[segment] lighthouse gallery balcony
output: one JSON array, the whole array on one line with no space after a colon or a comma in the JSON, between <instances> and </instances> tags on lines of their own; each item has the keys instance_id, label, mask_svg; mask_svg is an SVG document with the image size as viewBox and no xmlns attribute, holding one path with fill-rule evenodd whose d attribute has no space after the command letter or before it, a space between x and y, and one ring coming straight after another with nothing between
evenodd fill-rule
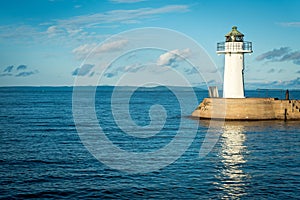
<instances>
[{"instance_id":1,"label":"lighthouse gallery balcony","mask_svg":"<svg viewBox=\"0 0 300 200\"><path fill-rule=\"evenodd\" d=\"M217 52L218 54L227 53L240 53L238 52L245 53L252 53L252 42L249 42L246 41L242 42L221 42L217 43Z\"/></svg>"}]
</instances>

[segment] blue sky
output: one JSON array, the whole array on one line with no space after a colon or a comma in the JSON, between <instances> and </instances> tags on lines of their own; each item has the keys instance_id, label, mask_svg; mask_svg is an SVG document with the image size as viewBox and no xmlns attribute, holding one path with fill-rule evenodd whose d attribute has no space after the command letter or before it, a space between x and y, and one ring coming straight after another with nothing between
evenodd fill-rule
<instances>
[{"instance_id":1,"label":"blue sky","mask_svg":"<svg viewBox=\"0 0 300 200\"><path fill-rule=\"evenodd\" d=\"M0 86L29 85L48 86L73 85L76 76L84 76L88 79L102 74L95 70L97 64L86 62L86 55L99 44L115 34L138 28L151 27L157 27L174 30L191 38L203 48L215 63L221 74L223 73L223 67L224 57L216 54L216 43L224 40L224 35L231 30L232 25L236 25L241 32L245 34L245 40L253 42L253 54L245 56L245 81L248 88L262 87L287 88L299 88L300 83L300 16L299 12L300 4L299 0L279 1L264 1L260 0L238 1L220 1L172 0L168 1L150 0L91 0L87 1L73 0L9 0L11 1L0 1ZM177 57L171 56L167 52L159 51L147 52L135 53L129 64L123 56L115 62L115 69L128 72L131 78L127 81L125 85L135 85L142 75L152 77L141 65L145 62L147 55L157 65L153 68L160 66L161 58L168 58L166 71L171 68L181 69L191 75L192 85L201 85L204 80L192 77L192 71L182 67L184 63ZM102 53L105 48L116 51L126 45L126 41L121 40L99 47ZM114 73L108 71L103 73L107 80L104 84L114 84L117 80L111 81L114 77ZM183 57L188 59L189 49L174 49L170 52L176 53ZM170 85L176 85L176 78L170 76ZM140 75L135 74L143 70Z\"/></svg>"}]
</instances>

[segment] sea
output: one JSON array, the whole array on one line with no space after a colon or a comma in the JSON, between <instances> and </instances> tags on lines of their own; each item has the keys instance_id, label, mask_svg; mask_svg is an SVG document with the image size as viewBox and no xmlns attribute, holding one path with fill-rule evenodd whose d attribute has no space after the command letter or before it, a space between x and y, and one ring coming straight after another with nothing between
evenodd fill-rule
<instances>
[{"instance_id":1,"label":"sea","mask_svg":"<svg viewBox=\"0 0 300 200\"><path fill-rule=\"evenodd\" d=\"M143 88L99 86L93 87L0 87L0 199L30 199L34 198L51 199L217 199L300 199L300 121L248 121L236 122L201 120L190 117L191 113L209 93L201 88L166 87L162 86ZM247 97L268 97L285 98L285 90L253 90L245 92ZM300 92L290 90L290 98L300 99Z\"/></svg>"}]
</instances>

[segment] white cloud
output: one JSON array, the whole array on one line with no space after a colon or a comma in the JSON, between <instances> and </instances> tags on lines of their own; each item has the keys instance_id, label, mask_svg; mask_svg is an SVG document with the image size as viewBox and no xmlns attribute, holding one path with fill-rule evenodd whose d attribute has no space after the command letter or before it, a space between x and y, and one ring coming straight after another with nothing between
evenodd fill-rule
<instances>
[{"instance_id":1,"label":"white cloud","mask_svg":"<svg viewBox=\"0 0 300 200\"><path fill-rule=\"evenodd\" d=\"M143 64L138 63L134 63L134 64L127 65L125 66L121 66L114 68L108 72L104 74L105 77L110 78L117 76L118 74L131 73L135 73L141 71L142 71L148 66Z\"/></svg>"},{"instance_id":2,"label":"white cloud","mask_svg":"<svg viewBox=\"0 0 300 200\"><path fill-rule=\"evenodd\" d=\"M122 39L124 40L120 40L109 42L110 43L105 43L98 48L97 49L96 51L100 53L101 52L106 52L118 50L122 49L128 42L128 40L126 40Z\"/></svg>"},{"instance_id":3,"label":"white cloud","mask_svg":"<svg viewBox=\"0 0 300 200\"><path fill-rule=\"evenodd\" d=\"M55 26L50 26L49 28L48 26L47 33L50 34L55 34L57 31L57 27Z\"/></svg>"},{"instance_id":4,"label":"white cloud","mask_svg":"<svg viewBox=\"0 0 300 200\"><path fill-rule=\"evenodd\" d=\"M190 54L190 49L187 48L182 50L176 49L165 53L159 56L158 60L157 61L157 65L162 66L173 66L176 62L187 58Z\"/></svg>"},{"instance_id":5,"label":"white cloud","mask_svg":"<svg viewBox=\"0 0 300 200\"><path fill-rule=\"evenodd\" d=\"M86 34L82 32L83 30L79 28L80 29L67 29L67 34L68 32L69 36L78 35L82 33L84 34Z\"/></svg>"},{"instance_id":6,"label":"white cloud","mask_svg":"<svg viewBox=\"0 0 300 200\"><path fill-rule=\"evenodd\" d=\"M75 54L75 55L77 59L81 59L87 56L97 45L96 43L91 43L93 44L87 44L81 45L78 47L74 49L73 49L72 53Z\"/></svg>"},{"instance_id":7,"label":"white cloud","mask_svg":"<svg viewBox=\"0 0 300 200\"><path fill-rule=\"evenodd\" d=\"M99 46L98 47L96 43L86 44L82 45L74 49L73 49L72 53L75 54L76 58L79 59L85 58L88 55L92 52L93 54L106 53L114 51L117 51L123 48L128 42L128 40L122 39L120 40L113 41L111 42L105 43Z\"/></svg>"},{"instance_id":8,"label":"white cloud","mask_svg":"<svg viewBox=\"0 0 300 200\"><path fill-rule=\"evenodd\" d=\"M65 30L61 29L62 28L54 25L50 26L47 28L46 34L51 38L52 37L58 36L62 36L62 35L66 36L67 34Z\"/></svg>"}]
</instances>

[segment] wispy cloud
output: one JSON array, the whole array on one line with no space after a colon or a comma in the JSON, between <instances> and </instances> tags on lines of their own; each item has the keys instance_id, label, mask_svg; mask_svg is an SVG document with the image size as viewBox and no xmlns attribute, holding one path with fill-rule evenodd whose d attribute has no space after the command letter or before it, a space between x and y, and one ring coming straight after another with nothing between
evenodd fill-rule
<instances>
[{"instance_id":1,"label":"wispy cloud","mask_svg":"<svg viewBox=\"0 0 300 200\"><path fill-rule=\"evenodd\" d=\"M266 61L277 62L292 61L294 64L299 65L300 65L300 51L292 51L290 48L286 47L280 47L282 48L272 50L264 53L260 55L255 59L258 61Z\"/></svg>"},{"instance_id":2,"label":"wispy cloud","mask_svg":"<svg viewBox=\"0 0 300 200\"><path fill-rule=\"evenodd\" d=\"M1 72L0 77L10 76L14 76L12 74L8 73L2 73Z\"/></svg>"},{"instance_id":3,"label":"wispy cloud","mask_svg":"<svg viewBox=\"0 0 300 200\"><path fill-rule=\"evenodd\" d=\"M272 61L276 61L276 59L280 58L280 57L285 55L286 54L290 51L290 48L286 47L282 47L278 49L274 49L270 51L264 53L260 55L255 59L258 61L267 60Z\"/></svg>"},{"instance_id":4,"label":"wispy cloud","mask_svg":"<svg viewBox=\"0 0 300 200\"><path fill-rule=\"evenodd\" d=\"M284 22L282 23L278 23L282 26L289 27L300 27L300 22Z\"/></svg>"},{"instance_id":5,"label":"wispy cloud","mask_svg":"<svg viewBox=\"0 0 300 200\"><path fill-rule=\"evenodd\" d=\"M105 43L98 48L97 49L96 51L100 53L101 52L106 52L119 50L123 48L128 42L128 40L126 40L122 39L124 40L120 40L109 42L110 43Z\"/></svg>"},{"instance_id":6,"label":"wispy cloud","mask_svg":"<svg viewBox=\"0 0 300 200\"><path fill-rule=\"evenodd\" d=\"M124 10L112 10L93 14L83 15L76 16L65 19L57 19L49 22L41 23L39 27L46 27L46 30L39 32L34 28L29 26L22 29L33 29L28 31L31 33L38 34L51 38L62 37L69 40L72 38L79 40L91 40L99 38L99 35L95 34L95 29L104 28L115 28L123 24L127 24L140 23L144 19L157 19L157 16L168 13L181 13L189 11L189 5L170 5L162 7L152 8L148 7L144 8ZM7 28L3 32L5 37L13 37L19 34L11 34L16 27L12 26L9 32ZM21 30L19 31L21 35L26 36L30 36L30 34L23 34ZM131 0L125 0L129 2ZM22 31L25 33L27 31ZM0 36L2 35L0 32Z\"/></svg>"},{"instance_id":7,"label":"wispy cloud","mask_svg":"<svg viewBox=\"0 0 300 200\"><path fill-rule=\"evenodd\" d=\"M294 64L300 65L300 51L294 51L296 52L291 52L287 54L286 54L279 60L282 61L293 61Z\"/></svg>"},{"instance_id":8,"label":"wispy cloud","mask_svg":"<svg viewBox=\"0 0 300 200\"><path fill-rule=\"evenodd\" d=\"M164 7L156 8L143 8L128 10L113 10L102 13L98 13L89 15L83 15L74 17L67 19L57 20L57 26L67 28L77 29L80 27L89 28L96 27L101 24L118 23L125 23L131 20L138 22L142 19L148 18L152 18L159 14L171 13L176 12L186 12L189 10L187 5L169 5Z\"/></svg>"},{"instance_id":9,"label":"wispy cloud","mask_svg":"<svg viewBox=\"0 0 300 200\"><path fill-rule=\"evenodd\" d=\"M93 44L84 44L79 46L72 50L72 52L75 56L78 59L82 59L86 57L97 45L96 43L91 43Z\"/></svg>"},{"instance_id":10,"label":"wispy cloud","mask_svg":"<svg viewBox=\"0 0 300 200\"><path fill-rule=\"evenodd\" d=\"M49 26L47 29L46 33L47 33L49 37L53 37L59 35L65 34L66 32L66 31L55 25L51 25L53 26Z\"/></svg>"},{"instance_id":11,"label":"wispy cloud","mask_svg":"<svg viewBox=\"0 0 300 200\"><path fill-rule=\"evenodd\" d=\"M5 72L9 73L13 70L14 66L8 66L2 71Z\"/></svg>"},{"instance_id":12,"label":"wispy cloud","mask_svg":"<svg viewBox=\"0 0 300 200\"><path fill-rule=\"evenodd\" d=\"M111 70L103 75L106 76L104 77L110 78L114 77L121 73L123 74L126 73L136 73L136 72L144 70L148 65L146 64L134 63L129 65L116 67Z\"/></svg>"},{"instance_id":13,"label":"wispy cloud","mask_svg":"<svg viewBox=\"0 0 300 200\"><path fill-rule=\"evenodd\" d=\"M73 76L85 76L89 74L90 72L92 73L94 73L90 71L94 68L94 65L90 64L86 64L82 65L80 68L76 68L72 73Z\"/></svg>"},{"instance_id":14,"label":"wispy cloud","mask_svg":"<svg viewBox=\"0 0 300 200\"><path fill-rule=\"evenodd\" d=\"M10 25L6 25L0 26L0 40L9 40L10 42L13 41L21 41L32 42L32 40L39 39L44 36L44 33L40 30L37 29L37 28L30 25L23 25L25 24L19 25L14 24Z\"/></svg>"},{"instance_id":15,"label":"wispy cloud","mask_svg":"<svg viewBox=\"0 0 300 200\"><path fill-rule=\"evenodd\" d=\"M197 68L192 67L194 68L185 69L185 73L188 75L198 74L199 72L195 69Z\"/></svg>"},{"instance_id":16,"label":"wispy cloud","mask_svg":"<svg viewBox=\"0 0 300 200\"><path fill-rule=\"evenodd\" d=\"M104 76L108 78L111 78L117 75L113 73L108 72L110 73L105 73Z\"/></svg>"},{"instance_id":17,"label":"wispy cloud","mask_svg":"<svg viewBox=\"0 0 300 200\"><path fill-rule=\"evenodd\" d=\"M267 83L270 85L277 88L297 88L297 90L300 86L300 79L299 77L297 78L292 80L286 81L274 81L270 83Z\"/></svg>"},{"instance_id":18,"label":"wispy cloud","mask_svg":"<svg viewBox=\"0 0 300 200\"><path fill-rule=\"evenodd\" d=\"M268 69L268 73L274 73L275 71L275 69L273 68L269 70Z\"/></svg>"},{"instance_id":19,"label":"wispy cloud","mask_svg":"<svg viewBox=\"0 0 300 200\"><path fill-rule=\"evenodd\" d=\"M120 50L121 49L128 43L128 40L127 40L121 39L123 40L110 41L112 42L105 43L99 46L95 43L89 44L80 45L80 46L74 49L73 49L72 53L76 56L77 59L81 59L86 57L88 54L92 53L95 55L101 53L106 53Z\"/></svg>"},{"instance_id":20,"label":"wispy cloud","mask_svg":"<svg viewBox=\"0 0 300 200\"><path fill-rule=\"evenodd\" d=\"M29 71L21 72L15 75L17 77L25 77L33 75L38 73L38 70L34 70L36 71Z\"/></svg>"},{"instance_id":21,"label":"wispy cloud","mask_svg":"<svg viewBox=\"0 0 300 200\"><path fill-rule=\"evenodd\" d=\"M27 69L27 66L25 65L19 65L17 68L17 70L23 70Z\"/></svg>"},{"instance_id":22,"label":"wispy cloud","mask_svg":"<svg viewBox=\"0 0 300 200\"><path fill-rule=\"evenodd\" d=\"M147 0L110 0L111 2L116 3L134 3L146 1Z\"/></svg>"},{"instance_id":23,"label":"wispy cloud","mask_svg":"<svg viewBox=\"0 0 300 200\"><path fill-rule=\"evenodd\" d=\"M39 73L39 71L37 70L33 70L27 69L29 68L25 65L19 65L18 67L14 67L12 64L11 66L5 67L3 71L3 73L0 73L0 77L9 76L21 77L25 77L33 75Z\"/></svg>"},{"instance_id":24,"label":"wispy cloud","mask_svg":"<svg viewBox=\"0 0 300 200\"><path fill-rule=\"evenodd\" d=\"M54 19L50 21L46 21L35 25L22 23L0 26L0 42L5 41L21 43L30 43L34 42L43 43L57 42L61 44L66 43L67 45L74 44L78 44L84 41L92 43L107 38L108 35L104 34L98 34L94 31L104 28L115 28L125 24L129 24L140 23L144 20L157 20L158 16L169 13L183 13L189 11L189 5L170 5L154 8L148 7L136 9L121 10L121 9L84 15L75 16L68 18ZM115 0L115 2L133 2L137 2L141 0Z\"/></svg>"}]
</instances>

